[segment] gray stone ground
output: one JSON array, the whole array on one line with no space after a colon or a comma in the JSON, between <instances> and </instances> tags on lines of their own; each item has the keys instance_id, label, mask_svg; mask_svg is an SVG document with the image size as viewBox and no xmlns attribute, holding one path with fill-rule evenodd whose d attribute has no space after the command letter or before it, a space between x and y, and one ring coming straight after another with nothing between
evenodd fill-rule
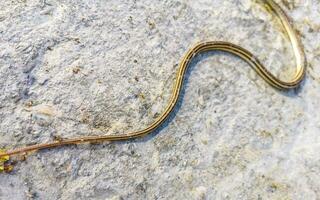
<instances>
[{"instance_id":1,"label":"gray stone ground","mask_svg":"<svg viewBox=\"0 0 320 200\"><path fill-rule=\"evenodd\" d=\"M0 174L0 199L205 199L320 199L320 193L320 39L320 0L283 0L278 1L292 19L301 37L309 63L307 77L300 89L282 93L268 86L247 64L235 57L224 53L207 53L196 58L189 71L183 97L173 116L157 133L138 141L74 146L39 152L28 157L26 161L18 163L11 174ZM8 149L34 143L50 141L57 137L72 137L93 134L121 133L142 128L154 120L167 104L179 61L184 54L195 42L209 40L224 40L236 43L254 52L275 74L285 79L294 71L293 57L287 40L280 27L260 5L249 0L167 0L163 1L147 0L0 0L0 147Z\"/></svg>"}]
</instances>

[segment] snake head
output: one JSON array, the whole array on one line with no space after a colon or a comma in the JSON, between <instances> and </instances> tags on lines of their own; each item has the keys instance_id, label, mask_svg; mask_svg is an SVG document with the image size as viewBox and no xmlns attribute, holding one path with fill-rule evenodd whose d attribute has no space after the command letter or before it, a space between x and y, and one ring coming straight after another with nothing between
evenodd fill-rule
<instances>
[{"instance_id":1,"label":"snake head","mask_svg":"<svg viewBox=\"0 0 320 200\"><path fill-rule=\"evenodd\" d=\"M8 173L12 171L13 170L13 166L8 163L9 159L10 161L10 156L6 155L7 156L1 156L0 159L0 173L3 172ZM5 151L0 149L0 154L4 154L6 153Z\"/></svg>"}]
</instances>

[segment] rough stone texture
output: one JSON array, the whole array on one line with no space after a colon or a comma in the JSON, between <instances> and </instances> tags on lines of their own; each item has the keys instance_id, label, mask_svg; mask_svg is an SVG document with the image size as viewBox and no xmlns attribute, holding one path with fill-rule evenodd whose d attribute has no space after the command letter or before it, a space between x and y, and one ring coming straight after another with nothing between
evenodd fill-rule
<instances>
[{"instance_id":1,"label":"rough stone texture","mask_svg":"<svg viewBox=\"0 0 320 200\"><path fill-rule=\"evenodd\" d=\"M283 0L278 1L292 19L301 37L309 63L307 77L300 89L287 92L280 92L271 87L255 74L246 63L231 55L216 52L199 55L191 65L180 103L172 117L157 133L137 141L73 146L39 152L18 163L11 174L0 174L0 199L208 199L320 199L320 193L320 92L320 0ZM236 43L253 51L278 77L287 78L295 71L290 46L280 27L260 5L249 0L167 0L163 1L147 0L11 0L0 0L0 147L8 149L34 143L50 141L58 137L75 137L79 135L121 133L142 128L152 122L165 107L169 99L177 65L184 54L195 42L208 40L224 40Z\"/></svg>"}]
</instances>

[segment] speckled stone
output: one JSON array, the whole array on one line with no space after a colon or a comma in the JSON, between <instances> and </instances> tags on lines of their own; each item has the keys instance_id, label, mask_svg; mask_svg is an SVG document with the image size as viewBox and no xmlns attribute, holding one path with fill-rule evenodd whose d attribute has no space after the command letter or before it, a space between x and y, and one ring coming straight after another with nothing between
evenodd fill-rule
<instances>
[{"instance_id":1,"label":"speckled stone","mask_svg":"<svg viewBox=\"0 0 320 200\"><path fill-rule=\"evenodd\" d=\"M320 199L320 67L320 0L277 0L291 18L302 40L309 64L306 79L299 89L286 92L277 91L266 83L244 62L234 56L217 52L205 53L195 58L189 69L182 97L173 115L157 132L145 138L130 142L122 142L73 146L39 152L18 163L11 174L0 174L0 199L175 199ZM0 0L0 148L12 148L30 144L51 141L58 137L67 138L85 135L108 134L119 134L143 128L152 122L163 110L168 102L179 61L186 51L196 42L210 40L221 40L236 43L252 51L275 75L287 80L294 71L293 57L289 43L277 20L273 18L254 0L167 0L163 1L147 0L11 0Z\"/></svg>"}]
</instances>

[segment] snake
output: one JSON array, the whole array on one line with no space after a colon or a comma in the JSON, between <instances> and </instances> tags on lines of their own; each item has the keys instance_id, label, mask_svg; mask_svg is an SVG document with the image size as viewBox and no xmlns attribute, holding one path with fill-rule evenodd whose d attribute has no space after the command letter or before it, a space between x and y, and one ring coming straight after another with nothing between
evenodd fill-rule
<instances>
[{"instance_id":1,"label":"snake","mask_svg":"<svg viewBox=\"0 0 320 200\"><path fill-rule=\"evenodd\" d=\"M278 78L274 75L260 62L258 58L249 51L239 46L229 42L221 41L216 41L200 42L196 44L186 52L178 67L171 96L169 102L162 113L149 125L143 129L123 134L103 135L84 136L75 138L55 140L49 143L37 144L2 152L0 152L0 158L14 155L23 154L30 152L62 146L69 145L94 142L94 143L108 141L125 141L143 137L155 131L160 125L164 123L177 104L182 89L185 76L189 65L193 58L199 54L210 51L220 51L232 54L240 58L250 65L265 81L275 88L281 90L287 90L297 88L303 80L305 76L307 63L301 42L296 31L293 27L292 23L284 11L277 3L272 0L261 0L266 9L278 18L288 37L295 57L296 71L294 76L288 81L284 81Z\"/></svg>"}]
</instances>

